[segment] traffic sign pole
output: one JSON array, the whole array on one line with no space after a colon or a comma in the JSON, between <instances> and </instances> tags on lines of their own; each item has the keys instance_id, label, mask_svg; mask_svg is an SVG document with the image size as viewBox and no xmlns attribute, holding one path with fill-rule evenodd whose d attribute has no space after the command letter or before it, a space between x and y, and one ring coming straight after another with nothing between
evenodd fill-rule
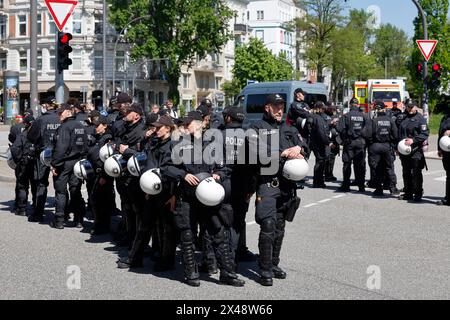
<instances>
[{"instance_id":1,"label":"traffic sign pole","mask_svg":"<svg viewBox=\"0 0 450 320\"><path fill-rule=\"evenodd\" d=\"M59 72L58 70L59 60L59 55L57 52L55 58L56 62L55 69L55 95L56 103L59 104L64 103L64 73L63 71ZM60 34L60 32L56 32L56 43L58 47L58 45Z\"/></svg>"}]
</instances>

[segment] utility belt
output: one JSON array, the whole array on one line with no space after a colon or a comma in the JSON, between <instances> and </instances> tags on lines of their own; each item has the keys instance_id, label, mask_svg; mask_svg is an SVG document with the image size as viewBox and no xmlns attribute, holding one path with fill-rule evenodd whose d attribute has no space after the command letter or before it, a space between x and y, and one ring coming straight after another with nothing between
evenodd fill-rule
<instances>
[{"instance_id":1,"label":"utility belt","mask_svg":"<svg viewBox=\"0 0 450 320\"><path fill-rule=\"evenodd\" d=\"M280 180L279 178L275 176L276 177L271 176L267 177L262 176L261 178L260 176L260 184L265 184L270 188L278 188L280 185Z\"/></svg>"}]
</instances>

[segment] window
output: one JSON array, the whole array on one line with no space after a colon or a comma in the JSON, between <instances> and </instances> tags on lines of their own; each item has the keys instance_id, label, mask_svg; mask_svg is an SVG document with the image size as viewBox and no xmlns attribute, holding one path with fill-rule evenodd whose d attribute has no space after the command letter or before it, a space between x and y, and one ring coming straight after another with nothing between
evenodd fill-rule
<instances>
[{"instance_id":1,"label":"window","mask_svg":"<svg viewBox=\"0 0 450 320\"><path fill-rule=\"evenodd\" d=\"M72 17L73 21L73 34L81 34L82 32L82 17L81 12L74 12Z\"/></svg>"},{"instance_id":2,"label":"window","mask_svg":"<svg viewBox=\"0 0 450 320\"><path fill-rule=\"evenodd\" d=\"M42 35L42 14L39 13L37 16L37 33L38 35Z\"/></svg>"},{"instance_id":3,"label":"window","mask_svg":"<svg viewBox=\"0 0 450 320\"><path fill-rule=\"evenodd\" d=\"M186 74L184 74L183 77L183 88L185 89L189 89L189 83L190 75Z\"/></svg>"},{"instance_id":4,"label":"window","mask_svg":"<svg viewBox=\"0 0 450 320\"><path fill-rule=\"evenodd\" d=\"M0 40L6 39L7 17L6 15L0 15Z\"/></svg>"},{"instance_id":5,"label":"window","mask_svg":"<svg viewBox=\"0 0 450 320\"><path fill-rule=\"evenodd\" d=\"M117 50L115 59L116 63L115 62L116 71L122 72L125 71L125 52L123 51L118 51Z\"/></svg>"},{"instance_id":6,"label":"window","mask_svg":"<svg viewBox=\"0 0 450 320\"><path fill-rule=\"evenodd\" d=\"M100 15L95 15L94 20L95 18L95 24L94 29L95 35L102 35L103 33L102 26L103 28L102 20L102 16Z\"/></svg>"},{"instance_id":7,"label":"window","mask_svg":"<svg viewBox=\"0 0 450 320\"><path fill-rule=\"evenodd\" d=\"M37 55L37 70L42 71L42 50L38 50Z\"/></svg>"},{"instance_id":8,"label":"window","mask_svg":"<svg viewBox=\"0 0 450 320\"><path fill-rule=\"evenodd\" d=\"M264 20L264 11L257 11L257 20Z\"/></svg>"},{"instance_id":9,"label":"window","mask_svg":"<svg viewBox=\"0 0 450 320\"><path fill-rule=\"evenodd\" d=\"M358 88L357 91L357 97L366 97L366 89L364 88Z\"/></svg>"},{"instance_id":10,"label":"window","mask_svg":"<svg viewBox=\"0 0 450 320\"><path fill-rule=\"evenodd\" d=\"M251 12L247 11L247 20L250 20L250 13Z\"/></svg>"},{"instance_id":11,"label":"window","mask_svg":"<svg viewBox=\"0 0 450 320\"><path fill-rule=\"evenodd\" d=\"M7 54L6 52L2 52L1 54L0 52L0 69L2 70L6 70L7 68Z\"/></svg>"},{"instance_id":12,"label":"window","mask_svg":"<svg viewBox=\"0 0 450 320\"><path fill-rule=\"evenodd\" d=\"M95 50L94 53L94 70L97 71L103 71L103 51L101 50Z\"/></svg>"},{"instance_id":13,"label":"window","mask_svg":"<svg viewBox=\"0 0 450 320\"><path fill-rule=\"evenodd\" d=\"M56 65L56 61L55 50L49 50L49 66L50 70L55 70Z\"/></svg>"},{"instance_id":14,"label":"window","mask_svg":"<svg viewBox=\"0 0 450 320\"><path fill-rule=\"evenodd\" d=\"M256 30L255 35L256 33L256 38L262 41L263 43L264 41L264 30Z\"/></svg>"},{"instance_id":15,"label":"window","mask_svg":"<svg viewBox=\"0 0 450 320\"><path fill-rule=\"evenodd\" d=\"M80 49L73 49L71 58L72 60L72 70L78 71L82 70L82 50Z\"/></svg>"},{"instance_id":16,"label":"window","mask_svg":"<svg viewBox=\"0 0 450 320\"><path fill-rule=\"evenodd\" d=\"M57 28L55 23L51 15L49 14L47 14L48 28L47 27L48 33L48 35L55 35L57 31Z\"/></svg>"},{"instance_id":17,"label":"window","mask_svg":"<svg viewBox=\"0 0 450 320\"><path fill-rule=\"evenodd\" d=\"M27 71L28 66L27 51L20 51L19 56L20 54L20 71L23 72Z\"/></svg>"},{"instance_id":18,"label":"window","mask_svg":"<svg viewBox=\"0 0 450 320\"><path fill-rule=\"evenodd\" d=\"M27 36L27 16L25 15L19 15L18 18L18 28L19 28L18 32L19 36Z\"/></svg>"},{"instance_id":19,"label":"window","mask_svg":"<svg viewBox=\"0 0 450 320\"><path fill-rule=\"evenodd\" d=\"M249 94L247 97L247 113L263 113L264 109L265 103L267 96L266 94ZM287 94L277 93L282 96L285 102L287 98Z\"/></svg>"},{"instance_id":20,"label":"window","mask_svg":"<svg viewBox=\"0 0 450 320\"><path fill-rule=\"evenodd\" d=\"M216 90L220 90L220 85L221 79L220 77L216 77L215 80L215 88Z\"/></svg>"}]
</instances>

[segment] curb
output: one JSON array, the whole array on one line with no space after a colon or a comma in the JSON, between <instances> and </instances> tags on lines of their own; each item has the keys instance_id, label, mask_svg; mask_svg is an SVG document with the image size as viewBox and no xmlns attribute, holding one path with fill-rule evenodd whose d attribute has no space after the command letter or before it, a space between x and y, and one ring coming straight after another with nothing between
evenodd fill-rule
<instances>
[{"instance_id":1,"label":"curb","mask_svg":"<svg viewBox=\"0 0 450 320\"><path fill-rule=\"evenodd\" d=\"M16 179L11 177L1 176L0 174L0 182L2 182L15 183L16 181Z\"/></svg>"}]
</instances>

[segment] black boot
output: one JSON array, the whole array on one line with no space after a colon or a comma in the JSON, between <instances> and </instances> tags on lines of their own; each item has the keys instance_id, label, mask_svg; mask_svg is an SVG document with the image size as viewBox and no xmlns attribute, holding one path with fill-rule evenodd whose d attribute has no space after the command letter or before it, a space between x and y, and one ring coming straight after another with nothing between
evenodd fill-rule
<instances>
[{"instance_id":1,"label":"black boot","mask_svg":"<svg viewBox=\"0 0 450 320\"><path fill-rule=\"evenodd\" d=\"M56 219L52 221L51 220L50 225L51 227L57 229L64 229L64 222L59 220L56 220Z\"/></svg>"},{"instance_id":2,"label":"black boot","mask_svg":"<svg viewBox=\"0 0 450 320\"><path fill-rule=\"evenodd\" d=\"M273 254L273 234L266 233L261 230L259 237L259 241L258 245L260 254L259 256L260 274L260 281L261 285L266 286L273 286L273 266L272 262Z\"/></svg>"},{"instance_id":3,"label":"black boot","mask_svg":"<svg viewBox=\"0 0 450 320\"><path fill-rule=\"evenodd\" d=\"M242 287L246 283L242 280L239 280L235 272L235 266L233 261L231 255L227 233L222 229L215 235L213 244L220 266L220 274L219 283L225 285L229 285L237 287Z\"/></svg>"},{"instance_id":4,"label":"black boot","mask_svg":"<svg viewBox=\"0 0 450 320\"><path fill-rule=\"evenodd\" d=\"M197 266L195 259L195 254L193 242L193 236L191 230L181 232L181 246L184 266L184 270L186 281L188 285L196 287L200 286L199 274Z\"/></svg>"},{"instance_id":5,"label":"black boot","mask_svg":"<svg viewBox=\"0 0 450 320\"><path fill-rule=\"evenodd\" d=\"M130 258L122 258L117 261L117 265L119 269L130 269L139 268L143 268L143 262L141 261L137 262L133 262L128 259Z\"/></svg>"},{"instance_id":6,"label":"black boot","mask_svg":"<svg viewBox=\"0 0 450 320\"><path fill-rule=\"evenodd\" d=\"M273 246L273 257L272 262L273 266L272 270L273 270L274 277L278 279L285 279L287 275L286 274L280 267L278 267L280 260L280 256L281 252L282 244L284 238L285 230L284 232L285 225L285 221L283 220L278 220L277 223L277 228Z\"/></svg>"}]
</instances>

